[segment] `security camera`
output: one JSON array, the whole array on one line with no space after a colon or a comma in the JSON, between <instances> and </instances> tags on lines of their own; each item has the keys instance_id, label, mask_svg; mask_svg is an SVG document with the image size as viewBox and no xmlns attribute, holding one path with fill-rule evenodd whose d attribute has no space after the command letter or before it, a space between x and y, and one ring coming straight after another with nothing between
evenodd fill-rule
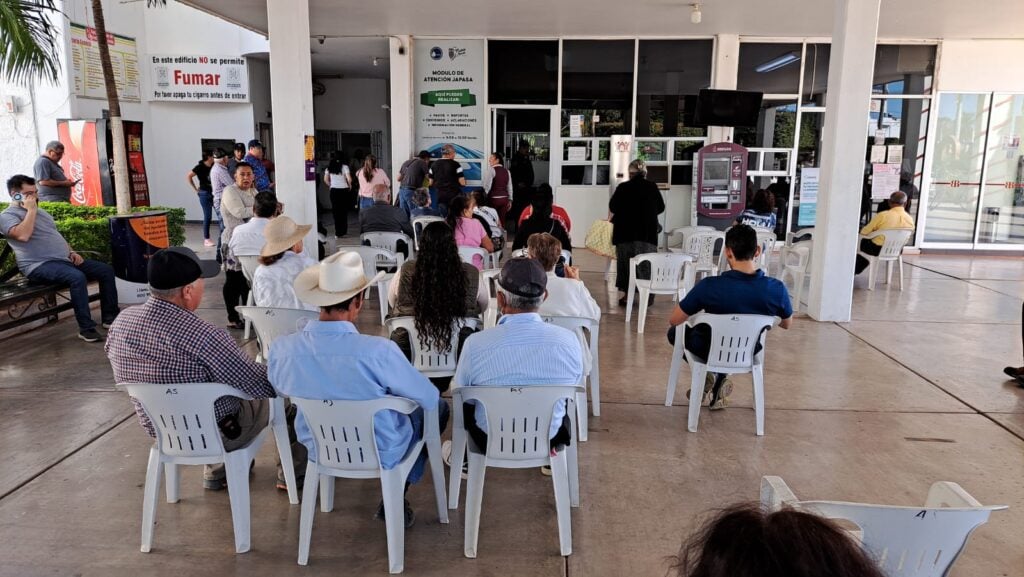
<instances>
[{"instance_id":1,"label":"security camera","mask_svg":"<svg viewBox=\"0 0 1024 577\"><path fill-rule=\"evenodd\" d=\"M326 37L324 36L319 36L318 35L317 40L320 45L322 45L325 43Z\"/></svg>"}]
</instances>

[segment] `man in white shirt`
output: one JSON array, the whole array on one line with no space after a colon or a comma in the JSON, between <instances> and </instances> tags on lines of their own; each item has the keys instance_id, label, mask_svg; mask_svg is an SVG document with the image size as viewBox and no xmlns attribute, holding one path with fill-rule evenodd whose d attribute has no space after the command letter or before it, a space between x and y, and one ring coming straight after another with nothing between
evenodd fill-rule
<instances>
[{"instance_id":1,"label":"man in white shirt","mask_svg":"<svg viewBox=\"0 0 1024 577\"><path fill-rule=\"evenodd\" d=\"M579 277L578 268L565 265L565 278L559 277L555 274L554 270L562 254L562 246L558 239L547 233L538 233L530 236L527 243L528 256L538 261L547 273L547 298L540 306L539 313L543 316L572 316L588 318L599 322L601 315L601 309Z\"/></svg>"},{"instance_id":2,"label":"man in white shirt","mask_svg":"<svg viewBox=\"0 0 1024 577\"><path fill-rule=\"evenodd\" d=\"M233 232L229 241L229 253L232 257L260 255L262 249L266 241L264 230L269 221L281 214L283 207L278 201L275 193L268 191L256 193L253 209L254 216L245 223L237 226Z\"/></svg>"}]
</instances>

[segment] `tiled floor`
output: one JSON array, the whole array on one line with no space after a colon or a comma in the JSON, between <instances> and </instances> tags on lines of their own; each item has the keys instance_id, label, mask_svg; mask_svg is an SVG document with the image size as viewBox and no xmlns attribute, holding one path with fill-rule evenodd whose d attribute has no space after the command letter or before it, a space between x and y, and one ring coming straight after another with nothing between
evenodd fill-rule
<instances>
[{"instance_id":1,"label":"tiled floor","mask_svg":"<svg viewBox=\"0 0 1024 577\"><path fill-rule=\"evenodd\" d=\"M790 331L773 330L768 339L766 437L755 437L749 377L738 377L732 406L723 412L702 413L699 433L686 432L685 384L679 387L675 407L663 406L670 351L663 333L673 302L662 296L650 310L646 334L638 335L604 288L602 261L579 253L586 282L605 309L601 336L602 416L591 418L591 438L581 446L582 507L573 511L573 556L559 557L550 481L534 471L488 471L478 560L462 556L462 508L446 527L438 523L428 480L409 493L419 520L406 536L407 575L664 575L683 538L714 508L757 498L760 475L781 475L801 497L921 505L932 481L955 480L985 504L1011 505L976 532L953 574L963 576L1024 576L1024 490L1024 390L1002 378L1002 366L1021 363L1020 300L1024 295L1024 263L1021 259L908 256L903 293L881 284L876 291L855 290L852 323L817 323L801 316ZM0 576L69 575L384 575L387 568L383 525L371 518L380 493L373 481L340 481L335 512L317 515L309 567L296 566L298 510L274 487L274 452L268 443L257 461L252 490L252 552L235 556L227 494L203 492L198 470L186 469L180 504L159 503L154 550L148 555L138 551L145 463L150 442L137 425L126 397L113 389L110 370L101 347L75 339L73 321L64 320L3 341L0 366ZM210 282L200 315L218 325L225 322L218 281ZM372 305L359 322L362 332L383 334Z\"/></svg>"}]
</instances>

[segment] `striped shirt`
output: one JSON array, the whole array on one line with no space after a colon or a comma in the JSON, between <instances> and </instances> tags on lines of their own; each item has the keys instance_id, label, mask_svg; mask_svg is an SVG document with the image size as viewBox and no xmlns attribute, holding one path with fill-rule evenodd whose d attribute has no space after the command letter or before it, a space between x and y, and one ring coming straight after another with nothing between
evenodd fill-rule
<instances>
[{"instance_id":1,"label":"striped shirt","mask_svg":"<svg viewBox=\"0 0 1024 577\"><path fill-rule=\"evenodd\" d=\"M538 313L522 313L503 316L496 327L472 335L465 341L454 380L454 386L493 385L578 385L582 378L582 352L577 335L563 328L543 322ZM565 403L558 403L554 408L549 437L554 437L562 423L565 412ZM475 410L476 423L483 431L487 431L486 415L483 407L478 405Z\"/></svg>"},{"instance_id":2,"label":"striped shirt","mask_svg":"<svg viewBox=\"0 0 1024 577\"><path fill-rule=\"evenodd\" d=\"M106 338L105 349L111 364L116 383L145 383L168 384L199 383L225 383L255 398L275 397L274 390L267 379L266 368L250 359L227 332L197 317L194 313L167 301L151 297L146 303L128 308L121 312L110 328ZM214 403L216 421L239 412L239 400L235 397L221 397ZM155 431L141 404L131 398L140 422L149 435L155 437Z\"/></svg>"}]
</instances>

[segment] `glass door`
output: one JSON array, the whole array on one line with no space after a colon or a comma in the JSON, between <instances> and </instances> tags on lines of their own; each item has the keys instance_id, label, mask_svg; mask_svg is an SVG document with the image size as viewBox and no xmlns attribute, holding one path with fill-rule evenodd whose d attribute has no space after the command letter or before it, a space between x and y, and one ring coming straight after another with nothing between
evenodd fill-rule
<instances>
[{"instance_id":1,"label":"glass door","mask_svg":"<svg viewBox=\"0 0 1024 577\"><path fill-rule=\"evenodd\" d=\"M986 164L979 222L976 242L980 245L1024 244L1024 158L1021 147L1021 137L1024 130L1024 95L1002 94L997 93L993 97L989 132L986 149Z\"/></svg>"},{"instance_id":2,"label":"glass door","mask_svg":"<svg viewBox=\"0 0 1024 577\"><path fill-rule=\"evenodd\" d=\"M781 200L776 197L776 204L779 209L779 213L787 215L786 222L782 230L793 231L815 226L816 206L805 205L801 213L801 183L804 178L804 171L808 169L820 170L825 113L824 108L803 108L799 113L797 128L799 135L797 149L797 161L796 184L790 189L790 198L788 207L779 206ZM817 203L817 195L812 202Z\"/></svg>"}]
</instances>

